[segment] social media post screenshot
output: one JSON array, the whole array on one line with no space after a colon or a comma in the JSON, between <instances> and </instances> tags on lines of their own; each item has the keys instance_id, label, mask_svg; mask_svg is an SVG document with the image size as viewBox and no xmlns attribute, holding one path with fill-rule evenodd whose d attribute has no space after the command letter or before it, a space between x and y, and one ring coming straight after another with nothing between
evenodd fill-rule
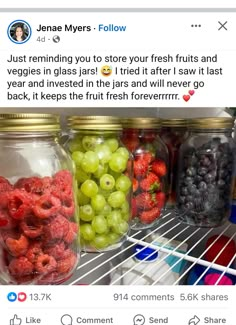
<instances>
[{"instance_id":1,"label":"social media post screenshot","mask_svg":"<svg viewBox=\"0 0 236 325\"><path fill-rule=\"evenodd\" d=\"M3 309L3 323L13 325L38 324L118 324L129 323L135 325L154 324L233 324L236 275L236 213L234 120L236 115L236 95L234 87L235 63L235 10L171 10L148 7L144 10L93 7L59 9L45 8L34 9L30 6L24 10L1 9L0 33L1 39L0 90L0 280L1 288L0 303Z\"/></svg>"}]
</instances>

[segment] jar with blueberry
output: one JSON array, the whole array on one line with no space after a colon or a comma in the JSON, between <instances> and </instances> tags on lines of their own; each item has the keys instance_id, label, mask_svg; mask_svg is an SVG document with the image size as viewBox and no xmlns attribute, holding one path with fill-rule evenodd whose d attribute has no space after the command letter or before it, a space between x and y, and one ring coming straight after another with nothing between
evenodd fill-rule
<instances>
[{"instance_id":1,"label":"jar with blueberry","mask_svg":"<svg viewBox=\"0 0 236 325\"><path fill-rule=\"evenodd\" d=\"M122 126L118 118L110 116L74 116L68 118L69 134L69 139L66 145L76 166L76 179L78 184L77 193L79 206L80 224L80 240L81 246L84 251L92 252L116 249L126 240L129 229L129 223L131 214L132 166L132 161L130 153L123 145L120 140Z\"/></svg>"},{"instance_id":2,"label":"jar with blueberry","mask_svg":"<svg viewBox=\"0 0 236 325\"><path fill-rule=\"evenodd\" d=\"M44 114L0 114L0 242L0 284L58 284L67 280L72 274L78 262L78 222L75 208L76 204L74 195L75 185L73 163L70 157L61 146L58 141L60 133L59 116Z\"/></svg>"},{"instance_id":3,"label":"jar with blueberry","mask_svg":"<svg viewBox=\"0 0 236 325\"><path fill-rule=\"evenodd\" d=\"M147 229L152 227L159 223L164 212L166 200L166 196L168 187L168 153L167 148L159 136L161 125L161 120L157 118L139 117L141 118L127 118L122 120L124 131L123 129L122 141L132 153L134 157L134 175L133 179L132 220L131 225L132 229Z\"/></svg>"},{"instance_id":4,"label":"jar with blueberry","mask_svg":"<svg viewBox=\"0 0 236 325\"><path fill-rule=\"evenodd\" d=\"M186 139L188 137L187 120L185 119L164 119L161 121L162 125L161 132L160 134L161 138L167 146L169 154L169 174L168 172L169 183L168 198L165 206L169 209L173 209L176 204L176 176L178 169L177 165L178 161L179 149L181 145Z\"/></svg>"},{"instance_id":5,"label":"jar with blueberry","mask_svg":"<svg viewBox=\"0 0 236 325\"><path fill-rule=\"evenodd\" d=\"M176 214L179 220L190 225L205 227L216 227L221 225L228 219L230 212L230 201L233 177L234 161L234 151L235 149L234 142L231 136L234 122L233 118L198 118L189 121L190 135L186 141L180 148L179 165L177 183L177 199Z\"/></svg>"}]
</instances>

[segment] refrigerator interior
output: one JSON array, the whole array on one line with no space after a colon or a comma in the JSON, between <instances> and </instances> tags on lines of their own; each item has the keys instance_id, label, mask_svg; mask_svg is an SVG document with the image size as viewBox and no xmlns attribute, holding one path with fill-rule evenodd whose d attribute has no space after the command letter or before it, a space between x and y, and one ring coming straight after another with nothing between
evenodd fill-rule
<instances>
[{"instance_id":1,"label":"refrigerator interior","mask_svg":"<svg viewBox=\"0 0 236 325\"><path fill-rule=\"evenodd\" d=\"M227 244L218 253L218 254L212 262L205 261L204 257L207 251L206 246L207 239L216 234L218 238L225 235L236 242L236 225L229 222L218 228L199 228L180 223L175 217L174 212L169 211L165 211L162 221L155 227L147 231L131 231L123 246L115 251L96 253L89 253L81 252L80 262L72 278L65 283L67 285L74 285L78 284L82 285L109 285L124 284L124 279L130 271L135 273L135 267L139 268L144 261L140 261L134 266L127 269L114 280L114 274L125 265L131 261L134 255L133 248L136 244L140 244L156 249L162 257L158 258L158 263L153 263L152 267L155 274L155 278L150 285L166 284L170 284L167 276L171 277L173 269L180 263L186 262L178 278L171 282L172 285L185 284L188 274L195 265L202 265L207 268L196 280L194 284L198 284L204 275L209 269L213 268L218 271L221 271L221 275L217 281L216 284L222 279L225 273L229 274L236 277L236 253L226 267L215 263L218 257L224 250ZM64 134L66 134L66 115L112 115L126 117L145 117L178 118L205 117L230 116L225 108L152 108L75 108L54 108L11 108L7 110L11 112L57 113L61 115L62 125ZM165 260L171 256L177 257L173 265L158 273L159 269ZM136 276L129 284L131 285L140 284L139 280L146 277L145 271L140 275L136 274ZM153 244L155 240L161 241L164 237L166 241L157 247ZM175 247L170 249L168 244L174 240L178 242ZM1 112L6 111L1 107ZM185 248L184 253L182 249L183 245Z\"/></svg>"}]
</instances>

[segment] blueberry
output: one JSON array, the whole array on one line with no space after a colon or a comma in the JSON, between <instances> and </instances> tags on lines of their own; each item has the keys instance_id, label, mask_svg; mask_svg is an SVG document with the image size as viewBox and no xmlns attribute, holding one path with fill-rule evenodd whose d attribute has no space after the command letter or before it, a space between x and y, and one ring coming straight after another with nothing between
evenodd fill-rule
<instances>
[{"instance_id":1,"label":"blueberry","mask_svg":"<svg viewBox=\"0 0 236 325\"><path fill-rule=\"evenodd\" d=\"M181 190L181 194L185 196L189 194L188 192L188 188L186 187L182 187Z\"/></svg>"},{"instance_id":2,"label":"blueberry","mask_svg":"<svg viewBox=\"0 0 236 325\"><path fill-rule=\"evenodd\" d=\"M187 185L189 186L187 187L190 194L194 194L197 190L197 186L194 184L189 184L191 185Z\"/></svg>"},{"instance_id":3,"label":"blueberry","mask_svg":"<svg viewBox=\"0 0 236 325\"><path fill-rule=\"evenodd\" d=\"M184 204L186 201L186 197L184 196L180 196L179 198L179 202L182 204Z\"/></svg>"},{"instance_id":4,"label":"blueberry","mask_svg":"<svg viewBox=\"0 0 236 325\"><path fill-rule=\"evenodd\" d=\"M198 189L202 191L203 189L205 191L207 188L207 184L203 181L201 181L198 185Z\"/></svg>"},{"instance_id":5,"label":"blueberry","mask_svg":"<svg viewBox=\"0 0 236 325\"><path fill-rule=\"evenodd\" d=\"M192 202L193 200L193 196L191 195L187 195L186 198L186 202Z\"/></svg>"},{"instance_id":6,"label":"blueberry","mask_svg":"<svg viewBox=\"0 0 236 325\"><path fill-rule=\"evenodd\" d=\"M218 177L222 179L224 179L227 175L228 174L227 170L223 169L220 169L218 172Z\"/></svg>"},{"instance_id":7,"label":"blueberry","mask_svg":"<svg viewBox=\"0 0 236 325\"><path fill-rule=\"evenodd\" d=\"M220 179L219 179L217 183L218 187L220 188L224 188L226 184L224 180Z\"/></svg>"},{"instance_id":8,"label":"blueberry","mask_svg":"<svg viewBox=\"0 0 236 325\"><path fill-rule=\"evenodd\" d=\"M188 210L192 210L194 208L194 204L192 202L188 202L185 204L185 208Z\"/></svg>"},{"instance_id":9,"label":"blueberry","mask_svg":"<svg viewBox=\"0 0 236 325\"><path fill-rule=\"evenodd\" d=\"M192 167L189 167L186 171L186 175L191 177L195 176L197 172L196 173L196 168Z\"/></svg>"},{"instance_id":10,"label":"blueberry","mask_svg":"<svg viewBox=\"0 0 236 325\"><path fill-rule=\"evenodd\" d=\"M208 170L208 169L204 167L200 167L199 169L198 167L197 173L198 171L198 175L203 176L207 174Z\"/></svg>"},{"instance_id":11,"label":"blueberry","mask_svg":"<svg viewBox=\"0 0 236 325\"><path fill-rule=\"evenodd\" d=\"M216 176L216 172L212 171L213 172L207 173L204 177L204 181L207 183L211 183L215 181Z\"/></svg>"},{"instance_id":12,"label":"blueberry","mask_svg":"<svg viewBox=\"0 0 236 325\"><path fill-rule=\"evenodd\" d=\"M203 155L200 160L200 164L201 166L206 167L210 166L211 162L209 158L207 156Z\"/></svg>"},{"instance_id":13,"label":"blueberry","mask_svg":"<svg viewBox=\"0 0 236 325\"><path fill-rule=\"evenodd\" d=\"M189 185L193 183L194 181L195 180L191 177L185 177L183 181L185 185Z\"/></svg>"},{"instance_id":14,"label":"blueberry","mask_svg":"<svg viewBox=\"0 0 236 325\"><path fill-rule=\"evenodd\" d=\"M194 179L194 180L197 184L201 182L203 179L203 177L198 175L196 175Z\"/></svg>"}]
</instances>

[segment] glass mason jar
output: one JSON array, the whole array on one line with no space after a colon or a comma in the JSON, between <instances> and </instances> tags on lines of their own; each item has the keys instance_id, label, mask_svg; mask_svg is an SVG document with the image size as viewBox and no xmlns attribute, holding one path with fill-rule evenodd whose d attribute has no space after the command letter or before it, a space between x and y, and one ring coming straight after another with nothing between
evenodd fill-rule
<instances>
[{"instance_id":1,"label":"glass mason jar","mask_svg":"<svg viewBox=\"0 0 236 325\"><path fill-rule=\"evenodd\" d=\"M58 142L60 129L58 116L46 114L0 114L0 283L5 284L58 284L63 282L71 276L78 262L77 234L78 230L76 212L75 214L73 163L71 159Z\"/></svg>"},{"instance_id":2,"label":"glass mason jar","mask_svg":"<svg viewBox=\"0 0 236 325\"><path fill-rule=\"evenodd\" d=\"M159 136L161 125L161 120L157 118L148 118L131 118L123 119L123 132L122 141L132 153L134 157L133 197L132 202L132 218L131 229L146 229L152 227L158 223L165 208L166 197L168 186L168 170L167 166L168 156L168 151L166 146L160 138Z\"/></svg>"},{"instance_id":3,"label":"glass mason jar","mask_svg":"<svg viewBox=\"0 0 236 325\"><path fill-rule=\"evenodd\" d=\"M168 198L166 203L166 207L170 209L174 208L176 204L176 177L178 169L177 165L178 161L179 149L181 145L186 139L188 137L187 120L185 119L162 119L162 126L160 136L166 145L168 149L169 155L169 171L168 175L169 181L169 185Z\"/></svg>"},{"instance_id":4,"label":"glass mason jar","mask_svg":"<svg viewBox=\"0 0 236 325\"><path fill-rule=\"evenodd\" d=\"M108 116L73 116L68 118L69 134L69 139L66 144L76 165L76 179L78 183L78 197L80 221L80 241L82 249L88 252L105 251L118 248L126 240L129 229L129 222L131 214L131 196L132 184L131 180L132 172L132 160L129 152L123 145L120 140L120 136L122 129L119 118Z\"/></svg>"},{"instance_id":5,"label":"glass mason jar","mask_svg":"<svg viewBox=\"0 0 236 325\"><path fill-rule=\"evenodd\" d=\"M190 135L184 144L180 147L179 162L179 167L177 181L177 196L176 215L181 221L190 225L205 227L215 227L219 226L229 217L230 211L230 201L233 176L234 160L234 142L231 136L233 125L233 118L200 118L198 119L189 120Z\"/></svg>"}]
</instances>

